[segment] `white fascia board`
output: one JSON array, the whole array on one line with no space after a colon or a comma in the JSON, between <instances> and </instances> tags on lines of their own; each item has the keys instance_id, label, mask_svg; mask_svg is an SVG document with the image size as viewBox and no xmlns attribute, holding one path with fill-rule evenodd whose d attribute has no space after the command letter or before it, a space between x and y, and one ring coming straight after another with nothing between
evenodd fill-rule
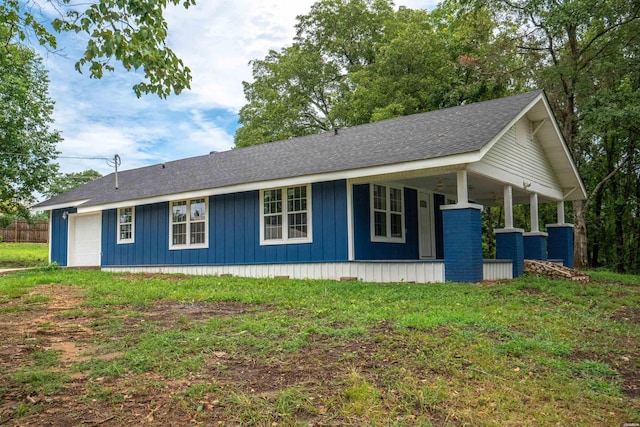
<instances>
[{"instance_id":1,"label":"white fascia board","mask_svg":"<svg viewBox=\"0 0 640 427\"><path fill-rule=\"evenodd\" d=\"M587 198L587 194L586 189L579 174L577 167L570 152L556 121L550 106L547 101L546 97L542 95L542 100L546 110L554 129L567 160L571 167L571 169L580 188L581 193L579 198L573 200L583 200Z\"/></svg>"},{"instance_id":2,"label":"white fascia board","mask_svg":"<svg viewBox=\"0 0 640 427\"><path fill-rule=\"evenodd\" d=\"M42 207L34 208L33 209L40 211L52 211L57 209L61 209L73 207L77 207L91 200L92 199L86 199L84 200L75 201L69 202L56 204Z\"/></svg>"},{"instance_id":3,"label":"white fascia board","mask_svg":"<svg viewBox=\"0 0 640 427\"><path fill-rule=\"evenodd\" d=\"M478 161L480 157L478 152L470 152L455 155L387 165L309 175L272 180L239 184L223 187L185 192L138 199L134 199L78 208L78 213L86 213L111 209L195 198L275 188L346 179L352 179L405 172L415 170L445 167L455 165L472 163Z\"/></svg>"},{"instance_id":4,"label":"white fascia board","mask_svg":"<svg viewBox=\"0 0 640 427\"><path fill-rule=\"evenodd\" d=\"M521 189L523 188L523 177L511 173L482 163L475 163L468 166L468 171L491 179L500 182L512 185L513 187ZM544 196L556 200L562 200L564 197L564 191L558 189L554 189L534 182L531 182L526 191Z\"/></svg>"}]
</instances>

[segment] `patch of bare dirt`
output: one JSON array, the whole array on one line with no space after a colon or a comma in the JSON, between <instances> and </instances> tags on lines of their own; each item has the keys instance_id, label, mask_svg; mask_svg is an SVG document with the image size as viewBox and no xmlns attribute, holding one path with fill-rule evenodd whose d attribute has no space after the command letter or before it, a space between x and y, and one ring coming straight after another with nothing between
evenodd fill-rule
<instances>
[{"instance_id":1,"label":"patch of bare dirt","mask_svg":"<svg viewBox=\"0 0 640 427\"><path fill-rule=\"evenodd\" d=\"M59 314L74 307L83 301L79 291L70 287L55 285L42 285L32 289L26 298L32 298L36 296L43 296L51 299L47 302L25 304L21 298L10 300L0 306L5 309L0 315L0 328L3 332L3 339L0 345L0 366L9 372L35 350L60 350L62 360L74 361L75 357L69 355L79 355L81 344L77 343L77 338L92 333L91 329L81 324L58 318ZM12 308L16 309L15 313Z\"/></svg>"},{"instance_id":2,"label":"patch of bare dirt","mask_svg":"<svg viewBox=\"0 0 640 427\"><path fill-rule=\"evenodd\" d=\"M637 368L640 364L640 353L636 352L625 354L598 354L590 352L580 351L576 351L571 355L573 360L590 360L608 364L619 376L622 381L621 391L629 397L635 399L640 398L640 372Z\"/></svg>"},{"instance_id":3,"label":"patch of bare dirt","mask_svg":"<svg viewBox=\"0 0 640 427\"><path fill-rule=\"evenodd\" d=\"M629 322L635 324L640 324L640 308L636 307L624 306L619 309L611 316L613 320L624 322Z\"/></svg>"},{"instance_id":4,"label":"patch of bare dirt","mask_svg":"<svg viewBox=\"0 0 640 427\"><path fill-rule=\"evenodd\" d=\"M179 426L186 425L240 425L242 420L228 420L228 412L211 393L193 398L194 406L186 408L187 395L193 387L218 385L224 394L244 393L255 398L273 401L287 387L297 386L319 390L317 394L331 393L330 385L340 373L338 366L344 358L376 351L373 346L356 342L334 347L324 338L314 335L308 348L288 355L249 361L244 355L231 355L223 351L206 352L204 368L181 379L167 379L156 374L127 372L115 377L89 378L85 373L74 370L74 364L94 359L113 362L122 357L122 353L105 353L94 343L119 338L101 336L104 332L94 323L114 314L101 309L83 307L82 291L71 286L43 285L34 288L24 297L0 302L0 328L2 339L0 346L0 426L121 426L138 424ZM120 307L139 313L120 318L123 326L120 335L135 331L145 322L154 321L169 326L184 318L190 321L203 321L212 317L239 315L256 310L256 306L235 302L183 302L159 301L148 307ZM12 381L13 372L34 365L33 353L47 350L56 351L59 361L54 370L68 375L70 379L62 391L49 395L35 392ZM322 416L305 414L302 418L309 425L340 425L329 420L321 421ZM205 422L194 412L194 407L206 412ZM21 407L32 408L25 414L19 415L15 412ZM24 303L29 300L40 301L36 303ZM260 305L260 310L271 309Z\"/></svg>"}]
</instances>

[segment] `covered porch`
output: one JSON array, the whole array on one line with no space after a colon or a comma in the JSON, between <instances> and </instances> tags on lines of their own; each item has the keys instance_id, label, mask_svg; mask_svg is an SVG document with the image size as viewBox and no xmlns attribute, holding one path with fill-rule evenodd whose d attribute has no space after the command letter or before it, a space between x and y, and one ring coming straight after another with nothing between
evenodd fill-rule
<instances>
[{"instance_id":1,"label":"covered porch","mask_svg":"<svg viewBox=\"0 0 640 427\"><path fill-rule=\"evenodd\" d=\"M404 262L429 261L444 265L442 281L475 282L519 277L524 271L524 260L552 260L573 268L573 225L565 222L564 193L524 179L517 185L494 176L487 176L472 165L464 165L392 174L348 181L349 217L349 260L354 262L385 261L389 270ZM377 220L376 213L383 203L375 198L391 197L391 189L402 190L404 209L399 221L404 232L381 239L378 228L393 228L392 221ZM501 206L503 214L503 228L483 231L494 233L496 249L495 259L483 259L483 239L482 212L484 207ZM542 203L554 204L556 215L555 222L546 225L546 231L542 232L539 222L539 208ZM514 205L528 205L530 223L524 228L514 228Z\"/></svg>"}]
</instances>

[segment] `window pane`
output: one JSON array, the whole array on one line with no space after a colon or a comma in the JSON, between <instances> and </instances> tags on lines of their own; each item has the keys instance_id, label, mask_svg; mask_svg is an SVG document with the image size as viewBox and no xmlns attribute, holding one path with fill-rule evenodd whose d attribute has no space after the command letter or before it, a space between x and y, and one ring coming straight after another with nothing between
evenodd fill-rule
<instances>
[{"instance_id":1,"label":"window pane","mask_svg":"<svg viewBox=\"0 0 640 427\"><path fill-rule=\"evenodd\" d=\"M273 214L282 212L282 191L279 189L275 190L264 190L264 205L263 209L265 214Z\"/></svg>"},{"instance_id":2,"label":"window pane","mask_svg":"<svg viewBox=\"0 0 640 427\"><path fill-rule=\"evenodd\" d=\"M296 213L288 215L289 226L288 231L288 238L307 238L307 213Z\"/></svg>"},{"instance_id":3,"label":"window pane","mask_svg":"<svg viewBox=\"0 0 640 427\"><path fill-rule=\"evenodd\" d=\"M205 243L205 224L204 220L199 222L195 222L190 224L190 244L200 244Z\"/></svg>"},{"instance_id":4,"label":"window pane","mask_svg":"<svg viewBox=\"0 0 640 427\"><path fill-rule=\"evenodd\" d=\"M297 212L301 211L306 210L306 186L302 186L300 187L292 187L287 189L287 210L290 212Z\"/></svg>"},{"instance_id":5,"label":"window pane","mask_svg":"<svg viewBox=\"0 0 640 427\"><path fill-rule=\"evenodd\" d=\"M175 224L172 226L173 236L173 245L185 245L186 243L186 224Z\"/></svg>"},{"instance_id":6,"label":"window pane","mask_svg":"<svg viewBox=\"0 0 640 427\"><path fill-rule=\"evenodd\" d=\"M124 208L120 209L120 215L119 220L121 224L130 223L132 222L132 208Z\"/></svg>"},{"instance_id":7,"label":"window pane","mask_svg":"<svg viewBox=\"0 0 640 427\"><path fill-rule=\"evenodd\" d=\"M195 221L204 220L206 212L204 211L206 210L205 199L198 199L196 200L192 200L190 204L190 217L191 221Z\"/></svg>"},{"instance_id":8,"label":"window pane","mask_svg":"<svg viewBox=\"0 0 640 427\"><path fill-rule=\"evenodd\" d=\"M379 210L387 210L386 203L386 187L374 184L373 189L374 198L373 203L374 205L374 209Z\"/></svg>"},{"instance_id":9,"label":"window pane","mask_svg":"<svg viewBox=\"0 0 640 427\"><path fill-rule=\"evenodd\" d=\"M390 210L393 212L402 212L402 190L393 188L390 188Z\"/></svg>"},{"instance_id":10,"label":"window pane","mask_svg":"<svg viewBox=\"0 0 640 427\"><path fill-rule=\"evenodd\" d=\"M181 201L179 202L173 202L172 207L172 222L175 223L186 222L186 218L187 210L186 201Z\"/></svg>"},{"instance_id":11,"label":"window pane","mask_svg":"<svg viewBox=\"0 0 640 427\"><path fill-rule=\"evenodd\" d=\"M274 215L270 216L265 216L264 221L264 239L267 240L278 239L282 239L282 215Z\"/></svg>"},{"instance_id":12,"label":"window pane","mask_svg":"<svg viewBox=\"0 0 640 427\"><path fill-rule=\"evenodd\" d=\"M120 225L120 239L123 240L127 240L132 238L132 225L130 224L123 224L125 225Z\"/></svg>"},{"instance_id":13,"label":"window pane","mask_svg":"<svg viewBox=\"0 0 640 427\"><path fill-rule=\"evenodd\" d=\"M381 236L386 237L387 235L386 212L380 212L376 211L374 214L374 230L375 236Z\"/></svg>"},{"instance_id":14,"label":"window pane","mask_svg":"<svg viewBox=\"0 0 640 427\"><path fill-rule=\"evenodd\" d=\"M393 213L389 216L391 216L391 237L400 238L401 238L403 234L402 225L402 216L399 214L393 214Z\"/></svg>"}]
</instances>

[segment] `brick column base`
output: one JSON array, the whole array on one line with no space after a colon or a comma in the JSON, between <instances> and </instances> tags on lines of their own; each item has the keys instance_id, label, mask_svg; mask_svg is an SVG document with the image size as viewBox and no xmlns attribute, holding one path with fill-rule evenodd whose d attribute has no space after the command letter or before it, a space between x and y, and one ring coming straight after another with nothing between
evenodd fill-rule
<instances>
[{"instance_id":1,"label":"brick column base","mask_svg":"<svg viewBox=\"0 0 640 427\"><path fill-rule=\"evenodd\" d=\"M548 240L548 260L562 260L565 267L573 268L574 264L574 228L573 224L547 224Z\"/></svg>"},{"instance_id":2,"label":"brick column base","mask_svg":"<svg viewBox=\"0 0 640 427\"><path fill-rule=\"evenodd\" d=\"M445 281L478 283L483 280L482 238L481 219L481 212L482 206L473 204L464 204L462 205L445 205L441 206L443 220L445 276Z\"/></svg>"},{"instance_id":3,"label":"brick column base","mask_svg":"<svg viewBox=\"0 0 640 427\"><path fill-rule=\"evenodd\" d=\"M530 260L538 260L547 261L547 233L539 232L529 232L523 234L524 250L524 258Z\"/></svg>"},{"instance_id":4,"label":"brick column base","mask_svg":"<svg viewBox=\"0 0 640 427\"><path fill-rule=\"evenodd\" d=\"M496 237L496 259L503 260L511 260L513 263L513 278L520 277L524 272L524 249L523 234L524 230L513 228L508 229L502 229L494 230Z\"/></svg>"}]
</instances>

